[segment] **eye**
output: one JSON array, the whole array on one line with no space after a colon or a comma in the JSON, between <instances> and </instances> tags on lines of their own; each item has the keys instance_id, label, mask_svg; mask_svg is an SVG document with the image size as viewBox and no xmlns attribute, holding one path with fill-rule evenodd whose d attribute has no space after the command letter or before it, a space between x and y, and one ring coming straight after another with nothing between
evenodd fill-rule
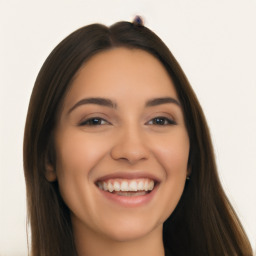
<instances>
[{"instance_id":1,"label":"eye","mask_svg":"<svg viewBox=\"0 0 256 256\"><path fill-rule=\"evenodd\" d=\"M156 117L152 119L147 123L150 125L157 125L161 126L170 125L176 125L176 122L173 120L169 118L163 117Z\"/></svg>"},{"instance_id":2,"label":"eye","mask_svg":"<svg viewBox=\"0 0 256 256\"><path fill-rule=\"evenodd\" d=\"M110 124L110 123L103 119L98 117L94 117L92 118L91 118L81 122L79 125L80 126L98 126L103 125Z\"/></svg>"}]
</instances>

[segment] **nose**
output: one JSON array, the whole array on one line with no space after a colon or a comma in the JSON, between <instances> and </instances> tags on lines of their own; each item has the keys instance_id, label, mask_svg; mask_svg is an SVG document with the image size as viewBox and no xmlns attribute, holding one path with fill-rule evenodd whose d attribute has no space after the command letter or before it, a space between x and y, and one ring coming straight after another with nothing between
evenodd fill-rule
<instances>
[{"instance_id":1,"label":"nose","mask_svg":"<svg viewBox=\"0 0 256 256\"><path fill-rule=\"evenodd\" d=\"M147 146L146 139L143 133L143 132L138 131L140 130L135 128L129 129L128 128L121 131L118 135L117 133L116 139L111 151L111 157L116 160L120 160L127 161L128 163L133 165L140 161L147 160L149 156L149 149Z\"/></svg>"}]
</instances>

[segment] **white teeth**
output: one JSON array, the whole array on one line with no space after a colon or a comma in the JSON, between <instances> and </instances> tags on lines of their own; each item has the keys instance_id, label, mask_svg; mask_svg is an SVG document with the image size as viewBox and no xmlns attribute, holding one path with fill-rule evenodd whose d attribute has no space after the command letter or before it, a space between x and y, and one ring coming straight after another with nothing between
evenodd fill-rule
<instances>
[{"instance_id":1,"label":"white teeth","mask_svg":"<svg viewBox=\"0 0 256 256\"><path fill-rule=\"evenodd\" d=\"M150 179L146 178L134 179L132 180L122 179L118 178L120 179L112 179L102 182L103 181L97 182L98 187L103 190L106 191L112 192L115 191L120 192L118 191L125 192L130 192L145 191L149 191L153 190L154 186L154 181Z\"/></svg>"},{"instance_id":2,"label":"white teeth","mask_svg":"<svg viewBox=\"0 0 256 256\"><path fill-rule=\"evenodd\" d=\"M110 183L108 183L108 191L113 192L114 188L113 190L113 185Z\"/></svg>"},{"instance_id":3,"label":"white teeth","mask_svg":"<svg viewBox=\"0 0 256 256\"><path fill-rule=\"evenodd\" d=\"M144 185L143 181L140 181L138 184L137 189L140 190L144 190Z\"/></svg>"},{"instance_id":4,"label":"white teeth","mask_svg":"<svg viewBox=\"0 0 256 256\"><path fill-rule=\"evenodd\" d=\"M114 182L114 186L113 186L115 191L120 191L121 187L120 189L120 184L118 182Z\"/></svg>"},{"instance_id":5,"label":"white teeth","mask_svg":"<svg viewBox=\"0 0 256 256\"><path fill-rule=\"evenodd\" d=\"M152 190L154 187L154 182L152 180L149 182L148 189L148 190Z\"/></svg>"},{"instance_id":6,"label":"white teeth","mask_svg":"<svg viewBox=\"0 0 256 256\"><path fill-rule=\"evenodd\" d=\"M144 185L144 190L147 191L148 191L148 181L146 181Z\"/></svg>"},{"instance_id":7,"label":"white teeth","mask_svg":"<svg viewBox=\"0 0 256 256\"><path fill-rule=\"evenodd\" d=\"M128 183L129 182L125 181L121 183L121 187L120 190L123 191L129 191Z\"/></svg>"},{"instance_id":8,"label":"white teeth","mask_svg":"<svg viewBox=\"0 0 256 256\"><path fill-rule=\"evenodd\" d=\"M106 182L104 182L103 185L103 190L107 191L108 190L108 186Z\"/></svg>"},{"instance_id":9,"label":"white teeth","mask_svg":"<svg viewBox=\"0 0 256 256\"><path fill-rule=\"evenodd\" d=\"M130 182L129 186L129 190L132 191L137 191L137 182L135 181L131 181L133 182Z\"/></svg>"}]
</instances>

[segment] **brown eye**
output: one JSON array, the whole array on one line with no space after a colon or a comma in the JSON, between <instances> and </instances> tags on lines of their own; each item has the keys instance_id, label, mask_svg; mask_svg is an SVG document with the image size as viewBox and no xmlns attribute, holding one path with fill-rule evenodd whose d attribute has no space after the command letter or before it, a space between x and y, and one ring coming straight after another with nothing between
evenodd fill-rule
<instances>
[{"instance_id":1,"label":"brown eye","mask_svg":"<svg viewBox=\"0 0 256 256\"><path fill-rule=\"evenodd\" d=\"M86 126L84 125L91 126L96 126L109 124L110 123L105 120L104 119L95 117L96 118L91 118L84 121L79 124L81 126Z\"/></svg>"},{"instance_id":2,"label":"brown eye","mask_svg":"<svg viewBox=\"0 0 256 256\"><path fill-rule=\"evenodd\" d=\"M149 125L157 125L161 126L170 125L174 125L177 123L171 119L164 117L157 117L153 119L148 122Z\"/></svg>"}]
</instances>

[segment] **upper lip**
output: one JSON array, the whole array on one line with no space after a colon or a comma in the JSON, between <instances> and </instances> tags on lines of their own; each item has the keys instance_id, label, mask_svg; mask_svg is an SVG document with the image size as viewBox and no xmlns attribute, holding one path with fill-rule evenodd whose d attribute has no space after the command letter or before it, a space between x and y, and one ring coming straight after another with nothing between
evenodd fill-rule
<instances>
[{"instance_id":1,"label":"upper lip","mask_svg":"<svg viewBox=\"0 0 256 256\"><path fill-rule=\"evenodd\" d=\"M96 179L95 183L106 180L111 179L133 179L146 178L151 179L156 182L160 182L160 179L154 175L149 173L143 172L116 172L118 173L113 173L102 176L97 179Z\"/></svg>"}]
</instances>

